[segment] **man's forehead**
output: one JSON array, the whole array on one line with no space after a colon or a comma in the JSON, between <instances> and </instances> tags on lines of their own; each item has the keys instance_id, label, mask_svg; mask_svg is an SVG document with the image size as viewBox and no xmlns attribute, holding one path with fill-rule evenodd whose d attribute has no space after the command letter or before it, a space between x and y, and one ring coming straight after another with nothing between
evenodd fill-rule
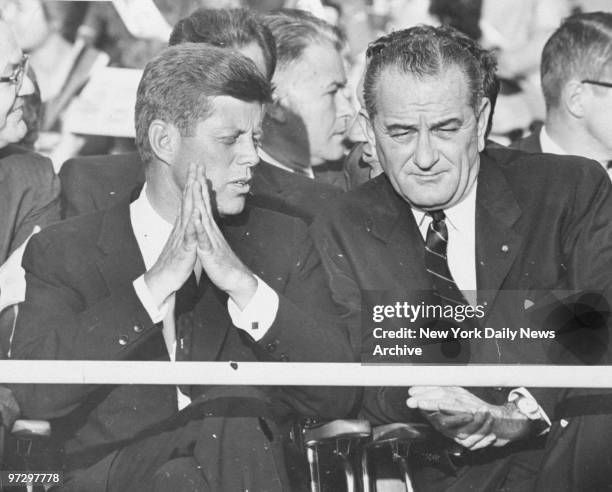
<instances>
[{"instance_id":1,"label":"man's forehead","mask_svg":"<svg viewBox=\"0 0 612 492\"><path fill-rule=\"evenodd\" d=\"M466 76L458 67L451 66L431 75L417 75L391 67L383 70L378 79L375 89L376 105L377 113L391 113L417 110L443 112L462 111L470 107L471 97Z\"/></svg>"},{"instance_id":2,"label":"man's forehead","mask_svg":"<svg viewBox=\"0 0 612 492\"><path fill-rule=\"evenodd\" d=\"M284 69L285 73L284 75L295 83L303 82L312 85L323 87L333 84L337 84L342 85L346 83L346 77L342 55L331 42L324 42L320 43L313 43L306 47L300 57Z\"/></svg>"},{"instance_id":3,"label":"man's forehead","mask_svg":"<svg viewBox=\"0 0 612 492\"><path fill-rule=\"evenodd\" d=\"M245 101L229 96L216 96L208 99L210 110L208 115L201 123L205 124L209 127L233 129L247 131L260 126L263 113L262 104L256 101L250 102Z\"/></svg>"}]
</instances>

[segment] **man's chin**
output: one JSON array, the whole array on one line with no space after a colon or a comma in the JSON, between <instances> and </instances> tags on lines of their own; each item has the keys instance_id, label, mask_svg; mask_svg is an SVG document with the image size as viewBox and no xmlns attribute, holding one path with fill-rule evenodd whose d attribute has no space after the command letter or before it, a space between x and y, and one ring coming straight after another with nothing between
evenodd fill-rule
<instances>
[{"instance_id":1,"label":"man's chin","mask_svg":"<svg viewBox=\"0 0 612 492\"><path fill-rule=\"evenodd\" d=\"M238 197L223 203L218 203L218 213L220 217L232 216L240 214L244 210L245 206L245 197Z\"/></svg>"},{"instance_id":2,"label":"man's chin","mask_svg":"<svg viewBox=\"0 0 612 492\"><path fill-rule=\"evenodd\" d=\"M4 128L0 129L0 147L8 145L8 144L17 143L23 139L27 133L27 127L24 121L21 119L17 122L12 122L8 120Z\"/></svg>"}]
</instances>

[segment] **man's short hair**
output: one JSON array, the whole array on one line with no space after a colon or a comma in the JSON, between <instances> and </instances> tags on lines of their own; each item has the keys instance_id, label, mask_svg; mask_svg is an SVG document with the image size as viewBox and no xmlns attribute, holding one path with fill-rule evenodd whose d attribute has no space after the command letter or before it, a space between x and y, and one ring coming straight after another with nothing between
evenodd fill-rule
<instances>
[{"instance_id":1,"label":"man's short hair","mask_svg":"<svg viewBox=\"0 0 612 492\"><path fill-rule=\"evenodd\" d=\"M251 44L256 44L262 51L266 67L268 80L272 78L276 64L276 48L274 38L269 30L253 12L245 9L209 9L201 8L182 19L176 24L170 36L169 45L171 46L187 42L198 43L204 43L223 48L241 48Z\"/></svg>"},{"instance_id":2,"label":"man's short hair","mask_svg":"<svg viewBox=\"0 0 612 492\"><path fill-rule=\"evenodd\" d=\"M598 80L604 74L611 74L612 54L612 13L604 12L591 12L568 17L548 40L543 49L541 63L541 77L542 87L547 109L558 107L564 85L570 80L574 78L579 80L590 79Z\"/></svg>"},{"instance_id":3,"label":"man's short hair","mask_svg":"<svg viewBox=\"0 0 612 492\"><path fill-rule=\"evenodd\" d=\"M136 143L142 162L149 163L153 156L148 136L149 127L154 120L158 119L176 126L182 136L192 136L197 124L208 116L211 109L211 98L218 96L229 96L243 101L264 103L269 101L271 96L271 87L251 60L236 52L203 44L193 43L187 43L167 48L147 63L137 90L135 111Z\"/></svg>"},{"instance_id":4,"label":"man's short hair","mask_svg":"<svg viewBox=\"0 0 612 492\"><path fill-rule=\"evenodd\" d=\"M295 9L282 9L262 16L262 21L271 31L276 43L277 61L278 68L283 69L300 58L307 47L313 44L331 44L339 53L345 48L345 37L339 29L323 20L318 18L306 11Z\"/></svg>"},{"instance_id":5,"label":"man's short hair","mask_svg":"<svg viewBox=\"0 0 612 492\"><path fill-rule=\"evenodd\" d=\"M490 52L479 47L472 39L453 28L445 26L437 27L420 25L411 28L394 32L373 42L368 49L366 54L370 59L367 68L364 83L364 97L367 111L372 119L376 113L375 89L379 79L384 70L392 68L419 78L438 75L448 68L457 67L465 74L469 86L470 94L469 104L477 111L483 97L488 97L493 107L500 87L495 73L497 64L494 55Z\"/></svg>"}]
</instances>

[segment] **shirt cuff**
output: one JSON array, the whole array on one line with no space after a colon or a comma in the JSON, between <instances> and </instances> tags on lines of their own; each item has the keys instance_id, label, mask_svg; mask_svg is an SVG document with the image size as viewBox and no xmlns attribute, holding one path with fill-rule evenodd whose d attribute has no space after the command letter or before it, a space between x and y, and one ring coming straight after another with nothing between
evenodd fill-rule
<instances>
[{"instance_id":1,"label":"shirt cuff","mask_svg":"<svg viewBox=\"0 0 612 492\"><path fill-rule=\"evenodd\" d=\"M275 320L278 311L279 303L279 299L278 294L256 275L257 284L257 288L255 293L245 308L242 311L231 298L228 298L228 311L233 323L236 327L245 331L256 341L259 341L267 332Z\"/></svg>"},{"instance_id":2,"label":"shirt cuff","mask_svg":"<svg viewBox=\"0 0 612 492\"><path fill-rule=\"evenodd\" d=\"M161 306L157 306L144 279L144 274L133 281L133 286L137 296L151 319L156 324L163 321L168 311L168 303L164 302Z\"/></svg>"},{"instance_id":3,"label":"shirt cuff","mask_svg":"<svg viewBox=\"0 0 612 492\"><path fill-rule=\"evenodd\" d=\"M525 387L516 388L511 390L508 396L508 401L511 402L520 396L531 399L537 404L537 401ZM549 431L551 427L551 421L542 407L538 403L538 417L546 423L546 428L541 431L539 435L543 435Z\"/></svg>"}]
</instances>

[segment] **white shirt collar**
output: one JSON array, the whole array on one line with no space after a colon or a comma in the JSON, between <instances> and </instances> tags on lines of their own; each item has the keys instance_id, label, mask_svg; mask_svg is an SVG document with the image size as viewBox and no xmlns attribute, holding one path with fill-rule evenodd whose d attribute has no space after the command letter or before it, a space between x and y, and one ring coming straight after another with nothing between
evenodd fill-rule
<instances>
[{"instance_id":1,"label":"white shirt collar","mask_svg":"<svg viewBox=\"0 0 612 492\"><path fill-rule=\"evenodd\" d=\"M315 178L312 168L304 168L302 172L298 171L283 164L277 160L260 147L256 150L258 151L259 158L274 166L282 169L289 172L298 174L303 175L311 179Z\"/></svg>"},{"instance_id":2,"label":"white shirt collar","mask_svg":"<svg viewBox=\"0 0 612 492\"><path fill-rule=\"evenodd\" d=\"M147 270L150 269L160 256L162 250L170 235L173 225L165 220L155 211L150 202L147 195L147 187L146 182L140 194L140 195L130 206L130 216L133 230Z\"/></svg>"},{"instance_id":3,"label":"white shirt collar","mask_svg":"<svg viewBox=\"0 0 612 492\"><path fill-rule=\"evenodd\" d=\"M457 231L462 232L469 231L474 229L475 219L476 197L477 179L469 191L461 201L449 208L444 210L447 220L448 225ZM422 227L427 216L427 213L412 207L412 212L421 231L428 229Z\"/></svg>"},{"instance_id":4,"label":"white shirt collar","mask_svg":"<svg viewBox=\"0 0 612 492\"><path fill-rule=\"evenodd\" d=\"M543 153L549 153L561 155L567 155L567 152L560 147L557 143L552 140L550 136L547 132L545 126L542 126L539 139L540 139L540 145Z\"/></svg>"}]
</instances>

